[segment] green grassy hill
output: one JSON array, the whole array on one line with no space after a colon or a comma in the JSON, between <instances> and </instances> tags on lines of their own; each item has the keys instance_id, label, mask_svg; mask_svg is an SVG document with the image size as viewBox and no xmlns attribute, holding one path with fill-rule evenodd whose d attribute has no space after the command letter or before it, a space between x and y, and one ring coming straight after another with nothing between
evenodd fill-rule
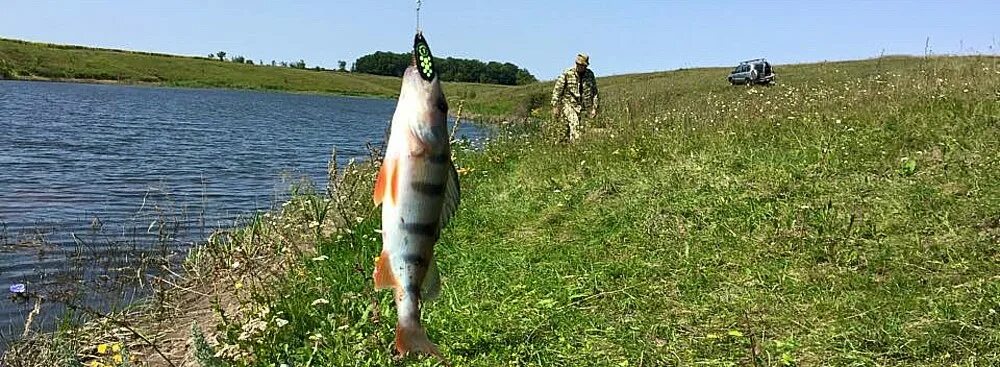
<instances>
[{"instance_id":1,"label":"green grassy hill","mask_svg":"<svg viewBox=\"0 0 1000 367\"><path fill-rule=\"evenodd\" d=\"M463 169L463 204L435 251L445 280L443 298L427 305L425 319L431 336L455 365L594 366L733 365L752 366L898 365L902 366L985 365L1000 358L1000 145L1000 59L993 57L892 58L778 67L779 85L771 87L729 87L723 69L698 69L600 78L605 111L580 142L570 145L553 143L555 126L545 121L513 126L482 151L461 150L456 161ZM389 293L373 291L370 277L373 258L380 249L378 213L365 208L349 232L320 236L314 243L321 257L302 260L276 282L244 306L266 311L222 324L229 334L219 341L253 358L235 358L248 365L298 364L378 366L390 364L394 311ZM477 95L468 102L486 111L511 112L549 87L542 84ZM260 226L280 232L280 225L264 220ZM366 202L368 190L359 190L359 202ZM435 365L433 358L412 365Z\"/></svg>"},{"instance_id":2,"label":"green grassy hill","mask_svg":"<svg viewBox=\"0 0 1000 367\"><path fill-rule=\"evenodd\" d=\"M431 337L454 366L976 366L996 364L1000 354L1000 57L890 57L873 60L778 66L778 85L771 87L731 87L725 82L726 69L697 69L600 78L603 112L574 145L554 142L560 126L543 118L549 83L465 94L468 109L484 114L536 116L523 124L507 124L484 149L456 148L456 161L462 173L462 204L434 251L444 280L441 299L426 304L423 316ZM372 289L372 262L381 247L378 212L371 207L372 170L346 169L347 180L331 197L303 194L223 240L212 241L191 259L191 268L213 279L203 290L231 289L238 304L219 308L219 324L201 326L210 336L194 343L201 366L334 366L441 365L431 358L395 362L391 348L396 314L390 293Z\"/></svg>"},{"instance_id":3,"label":"green grassy hill","mask_svg":"<svg viewBox=\"0 0 1000 367\"><path fill-rule=\"evenodd\" d=\"M363 74L308 70L224 62L201 57L193 57L37 43L5 39L0 39L0 78L43 79L122 82L127 83L147 83L168 86L208 88L227 88L303 92L331 93L342 95L357 95L391 97L398 95L400 84L399 78ZM446 91L456 95L474 95L480 91L506 88L502 86L466 83L445 83Z\"/></svg>"}]
</instances>

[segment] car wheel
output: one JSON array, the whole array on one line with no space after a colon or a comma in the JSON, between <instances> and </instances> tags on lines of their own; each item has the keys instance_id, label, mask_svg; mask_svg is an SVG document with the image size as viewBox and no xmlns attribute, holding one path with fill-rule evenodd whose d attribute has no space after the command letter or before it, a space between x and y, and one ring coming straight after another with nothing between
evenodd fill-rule
<instances>
[{"instance_id":1,"label":"car wheel","mask_svg":"<svg viewBox=\"0 0 1000 367\"><path fill-rule=\"evenodd\" d=\"M746 79L745 80L745 85L746 87L750 87L754 84L753 83L752 79L748 78Z\"/></svg>"}]
</instances>

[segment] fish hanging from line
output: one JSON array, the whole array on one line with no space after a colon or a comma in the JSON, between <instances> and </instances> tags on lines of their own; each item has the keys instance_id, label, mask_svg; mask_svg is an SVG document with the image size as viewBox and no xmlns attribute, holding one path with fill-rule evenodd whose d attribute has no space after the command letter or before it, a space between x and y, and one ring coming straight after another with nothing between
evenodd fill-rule
<instances>
[{"instance_id":1,"label":"fish hanging from line","mask_svg":"<svg viewBox=\"0 0 1000 367\"><path fill-rule=\"evenodd\" d=\"M429 354L442 357L436 346L430 341L421 320L422 301L436 298L440 292L440 280L433 251L442 229L458 208L460 193L458 175L451 159L450 141L447 126L447 105L429 47L422 33L418 31L414 40L412 64L404 71L398 103L391 122L390 133L382 165L377 177L373 197L374 203L382 206L382 231L383 247L373 274L376 289L392 288L398 315L395 340L396 350L401 354Z\"/></svg>"}]
</instances>

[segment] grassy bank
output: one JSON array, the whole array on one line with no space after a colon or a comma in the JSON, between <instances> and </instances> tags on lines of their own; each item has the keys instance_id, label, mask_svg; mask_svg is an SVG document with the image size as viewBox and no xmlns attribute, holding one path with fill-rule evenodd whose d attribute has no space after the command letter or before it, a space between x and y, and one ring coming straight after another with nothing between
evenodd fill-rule
<instances>
[{"instance_id":1,"label":"grassy bank","mask_svg":"<svg viewBox=\"0 0 1000 367\"><path fill-rule=\"evenodd\" d=\"M598 129L573 146L549 144L545 127L507 136L481 152L460 151L457 160L464 169L462 208L436 249L445 282L443 298L427 306L426 320L432 337L456 365L804 365L981 365L1000 359L1000 242L1000 116L998 58L901 58L782 67L779 86L765 88L728 87L720 70L704 69L606 78L600 81L606 107ZM223 326L231 334L220 340L242 365L389 365L394 315L390 294L371 290L371 263L380 246L375 212L368 212L350 232L317 239L318 256L304 260L268 292L256 293L254 312ZM525 87L501 100L509 102L547 87Z\"/></svg>"},{"instance_id":2,"label":"grassy bank","mask_svg":"<svg viewBox=\"0 0 1000 367\"><path fill-rule=\"evenodd\" d=\"M399 93L400 79L395 78L356 73L304 70L282 67L240 64L199 57L194 57L37 43L5 39L0 39L0 79L9 78L32 80L53 80L95 82L111 82L133 84L148 84L181 87L246 89L297 92L307 92L386 97L395 97ZM506 88L502 86L468 83L446 83L446 87L451 94L457 96L475 96L480 92Z\"/></svg>"},{"instance_id":3,"label":"grassy bank","mask_svg":"<svg viewBox=\"0 0 1000 367\"><path fill-rule=\"evenodd\" d=\"M455 158L462 171L463 201L435 251L443 277L442 298L425 306L425 320L431 336L455 366L642 366L685 365L754 366L897 365L901 366L988 365L1000 359L1000 92L1000 59L987 57L895 58L779 67L777 87L728 87L723 69L700 69L600 78L604 109L577 144L554 144L557 127L538 119L508 127L483 150L457 149ZM199 324L207 337L195 339L187 361L199 366L331 366L438 365L432 358L394 362L391 351L395 314L389 293L372 290L372 261L380 248L378 214L370 205L371 168L341 169L348 179L326 196L302 193L275 215L263 217L192 257L191 273L214 277L213 287L230 293L229 303L217 302L215 323ZM531 104L552 85L539 84L467 97L466 108L477 113L509 114L539 109Z\"/></svg>"}]
</instances>

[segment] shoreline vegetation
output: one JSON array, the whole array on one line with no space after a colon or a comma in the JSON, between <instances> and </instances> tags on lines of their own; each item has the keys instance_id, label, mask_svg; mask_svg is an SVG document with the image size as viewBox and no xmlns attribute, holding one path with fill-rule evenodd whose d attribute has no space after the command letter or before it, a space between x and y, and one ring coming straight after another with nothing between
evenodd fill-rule
<instances>
[{"instance_id":1,"label":"shoreline vegetation","mask_svg":"<svg viewBox=\"0 0 1000 367\"><path fill-rule=\"evenodd\" d=\"M0 79L39 81L50 81L160 86L165 87L216 88L324 94L386 98L394 98L398 96L401 79L396 77L330 70L320 70L239 63L200 57L40 43L0 38ZM446 82L445 86L453 96L469 96L512 87L494 84Z\"/></svg>"},{"instance_id":2,"label":"shoreline vegetation","mask_svg":"<svg viewBox=\"0 0 1000 367\"><path fill-rule=\"evenodd\" d=\"M1000 58L992 56L941 57L927 56L777 66L778 84L772 87L733 87L726 84L724 67L599 77L603 109L575 145L556 144L561 129L544 114L551 82L496 89L445 90L462 98L463 112L509 120L481 150L457 141L454 154L463 185L463 203L435 251L443 277L442 298L425 306L430 335L454 365L660 366L698 364L768 366L866 365L973 366L1000 360L1000 149ZM182 281L163 285L164 307L139 306L126 313L96 317L84 327L68 327L14 344L2 363L6 366L269 366L398 365L391 352L394 319L390 293L374 291L370 273L379 248L378 215L369 198L380 149L372 146L371 160L330 168L329 188L296 187L289 201L230 230L219 231L186 257ZM437 360L410 358L402 365L437 366Z\"/></svg>"}]
</instances>

